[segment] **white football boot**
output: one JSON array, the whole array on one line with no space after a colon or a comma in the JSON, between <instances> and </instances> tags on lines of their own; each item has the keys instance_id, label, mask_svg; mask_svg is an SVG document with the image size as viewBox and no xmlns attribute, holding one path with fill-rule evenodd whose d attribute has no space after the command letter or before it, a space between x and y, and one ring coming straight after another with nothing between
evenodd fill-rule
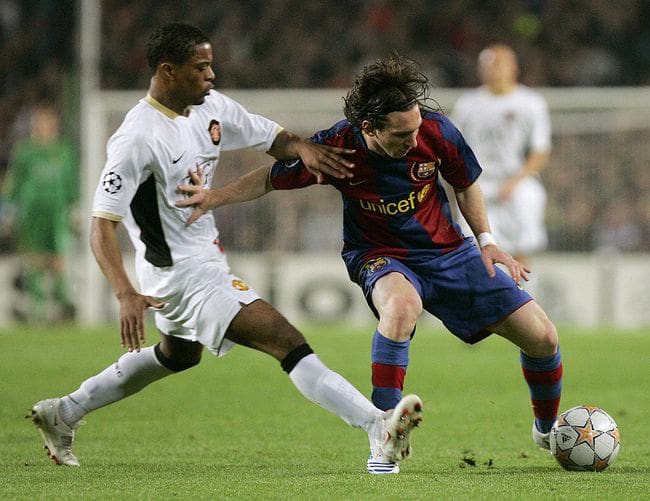
<instances>
[{"instance_id":1,"label":"white football boot","mask_svg":"<svg viewBox=\"0 0 650 501\"><path fill-rule=\"evenodd\" d=\"M540 432L537 428L535 421L533 421L532 432L532 437L534 442L539 448L550 452L550 432L544 433Z\"/></svg>"},{"instance_id":2,"label":"white football boot","mask_svg":"<svg viewBox=\"0 0 650 501\"><path fill-rule=\"evenodd\" d=\"M84 422L81 422L73 428L64 423L59 414L60 398L53 398L40 401L35 404L32 409L30 415L32 422L36 425L44 440L44 447L47 451L49 457L58 465L79 466L78 458L72 453L72 444L75 434L75 429Z\"/></svg>"},{"instance_id":3,"label":"white football boot","mask_svg":"<svg viewBox=\"0 0 650 501\"><path fill-rule=\"evenodd\" d=\"M399 462L409 457L412 450L410 443L410 432L419 425L422 419L422 413L423 407L421 399L416 395L406 395L395 408L387 412L377 420L369 432L370 454L367 463L367 472L373 474L395 474L400 472Z\"/></svg>"}]
</instances>

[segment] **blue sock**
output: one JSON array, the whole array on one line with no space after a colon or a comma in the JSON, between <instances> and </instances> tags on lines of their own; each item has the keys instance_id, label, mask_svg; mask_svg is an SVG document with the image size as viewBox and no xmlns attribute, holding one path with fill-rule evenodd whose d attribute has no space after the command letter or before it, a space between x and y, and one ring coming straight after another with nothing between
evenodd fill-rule
<instances>
[{"instance_id":1,"label":"blue sock","mask_svg":"<svg viewBox=\"0 0 650 501\"><path fill-rule=\"evenodd\" d=\"M374 405L380 409L385 410L394 408L401 399L405 375L408 364L410 340L399 342L388 339L382 335L376 330L373 335L371 361L372 359L372 381L373 389L371 398Z\"/></svg>"}]
</instances>

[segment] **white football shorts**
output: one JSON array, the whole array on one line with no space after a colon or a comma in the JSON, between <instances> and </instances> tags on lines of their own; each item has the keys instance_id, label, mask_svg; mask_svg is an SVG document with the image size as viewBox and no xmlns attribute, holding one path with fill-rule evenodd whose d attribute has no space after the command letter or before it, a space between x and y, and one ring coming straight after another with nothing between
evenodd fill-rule
<instances>
[{"instance_id":1,"label":"white football shorts","mask_svg":"<svg viewBox=\"0 0 650 501\"><path fill-rule=\"evenodd\" d=\"M162 333L200 343L217 356L223 356L234 344L223 338L231 322L242 307L260 298L258 294L242 280L231 273L224 254L218 254L214 259L185 259L167 268L157 268L144 261L138 273L143 293L165 303L164 307L154 310L155 324Z\"/></svg>"},{"instance_id":2,"label":"white football shorts","mask_svg":"<svg viewBox=\"0 0 650 501\"><path fill-rule=\"evenodd\" d=\"M488 216L491 228L498 245L512 255L528 255L545 250L548 242L545 220L547 194L540 180L535 177L527 177L518 184L510 198L504 202L492 201L488 202Z\"/></svg>"}]
</instances>

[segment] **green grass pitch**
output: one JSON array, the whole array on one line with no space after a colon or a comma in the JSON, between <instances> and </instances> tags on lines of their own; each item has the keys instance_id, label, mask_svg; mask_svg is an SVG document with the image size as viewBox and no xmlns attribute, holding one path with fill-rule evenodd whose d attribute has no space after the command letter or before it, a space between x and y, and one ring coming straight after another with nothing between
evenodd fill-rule
<instances>
[{"instance_id":1,"label":"green grass pitch","mask_svg":"<svg viewBox=\"0 0 650 501\"><path fill-rule=\"evenodd\" d=\"M644 331L629 331L560 329L565 372L562 410L580 404L600 405L618 421L623 447L616 463L603 473L565 472L550 456L536 449L530 437L532 414L515 347L495 336L469 348L444 331L427 328L422 321L411 347L411 359L405 391L419 394L425 403L425 420L413 435L414 457L403 463L401 475L375 477L364 473L368 449L366 432L348 427L337 418L302 398L272 358L241 347L219 360L205 352L202 363L190 371L159 381L135 396L92 413L78 433L74 449L82 464L81 468L57 467L48 460L35 427L23 416L38 399L65 394L116 359L122 353L115 328L83 330L73 326L52 328L20 327L0 331L0 499L572 499L648 499L650 495L650 336ZM341 373L365 393L369 393L369 342L372 331L332 326L315 326L303 329L311 344L327 365Z\"/></svg>"}]
</instances>

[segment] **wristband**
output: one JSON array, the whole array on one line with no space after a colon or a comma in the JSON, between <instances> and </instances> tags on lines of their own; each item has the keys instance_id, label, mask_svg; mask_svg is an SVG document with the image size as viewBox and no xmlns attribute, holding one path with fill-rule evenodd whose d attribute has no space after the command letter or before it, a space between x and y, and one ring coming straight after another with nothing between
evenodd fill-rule
<instances>
[{"instance_id":1,"label":"wristband","mask_svg":"<svg viewBox=\"0 0 650 501\"><path fill-rule=\"evenodd\" d=\"M488 245L496 245L496 241L492 234L488 232L484 232L479 234L477 238L479 245L480 249Z\"/></svg>"}]
</instances>

